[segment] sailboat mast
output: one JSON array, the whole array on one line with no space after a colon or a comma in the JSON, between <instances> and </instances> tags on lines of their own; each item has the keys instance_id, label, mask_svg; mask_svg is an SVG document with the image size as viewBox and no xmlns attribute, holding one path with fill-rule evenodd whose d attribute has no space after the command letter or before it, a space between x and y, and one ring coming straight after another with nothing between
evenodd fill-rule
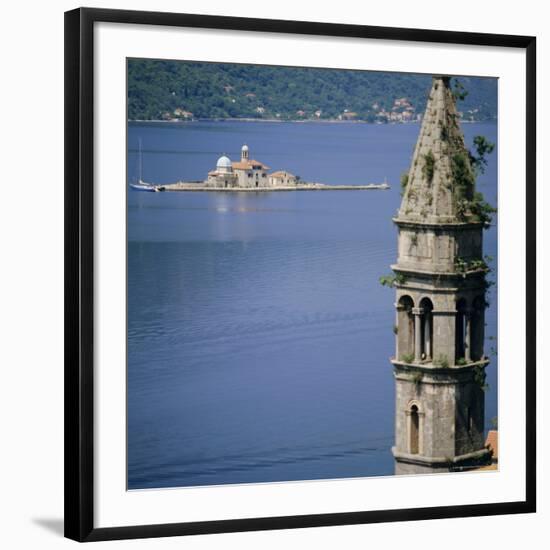
<instances>
[{"instance_id":1,"label":"sailboat mast","mask_svg":"<svg viewBox=\"0 0 550 550\"><path fill-rule=\"evenodd\" d=\"M139 139L139 183L143 182L142 181L142 141L140 137Z\"/></svg>"}]
</instances>

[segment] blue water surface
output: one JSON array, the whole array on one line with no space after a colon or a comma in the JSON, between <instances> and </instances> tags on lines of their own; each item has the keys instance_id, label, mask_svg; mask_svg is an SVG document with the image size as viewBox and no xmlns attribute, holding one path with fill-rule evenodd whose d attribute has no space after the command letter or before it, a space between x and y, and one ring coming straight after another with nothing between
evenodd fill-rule
<instances>
[{"instance_id":1,"label":"blue water surface","mask_svg":"<svg viewBox=\"0 0 550 550\"><path fill-rule=\"evenodd\" d=\"M133 180L138 174L138 142L142 143L142 179L156 183L203 179L223 152L237 161L242 143L248 143L253 158L301 176L303 180L335 184L361 184L386 180L392 185L389 191L284 192L268 193L128 193L128 485L130 489L376 476L393 474L394 382L389 358L394 352L394 291L381 287L378 280L396 259L396 229L391 220L399 206L399 176L408 169L420 126L317 123L194 122L177 124L129 123L128 177ZM494 356L488 371L489 389L486 394L486 426L497 413L497 362ZM495 151L477 187L496 205L497 177ZM495 345L497 314L496 290L492 288L487 319L486 353ZM480 123L463 125L468 143L479 133L496 143L497 125ZM485 253L497 258L497 232L494 226L485 232Z\"/></svg>"}]
</instances>

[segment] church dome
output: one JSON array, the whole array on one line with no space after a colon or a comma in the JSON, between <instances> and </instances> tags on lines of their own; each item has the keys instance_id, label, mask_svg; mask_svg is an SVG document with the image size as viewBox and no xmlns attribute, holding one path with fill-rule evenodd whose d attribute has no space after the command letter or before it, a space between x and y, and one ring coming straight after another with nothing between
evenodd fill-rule
<instances>
[{"instance_id":1,"label":"church dome","mask_svg":"<svg viewBox=\"0 0 550 550\"><path fill-rule=\"evenodd\" d=\"M243 145L241 150L244 152L247 152L249 149L247 145L245 144Z\"/></svg>"},{"instance_id":2,"label":"church dome","mask_svg":"<svg viewBox=\"0 0 550 550\"><path fill-rule=\"evenodd\" d=\"M231 171L232 167L231 160L225 155L224 155L219 158L217 162L216 167L218 171L227 172Z\"/></svg>"}]
</instances>

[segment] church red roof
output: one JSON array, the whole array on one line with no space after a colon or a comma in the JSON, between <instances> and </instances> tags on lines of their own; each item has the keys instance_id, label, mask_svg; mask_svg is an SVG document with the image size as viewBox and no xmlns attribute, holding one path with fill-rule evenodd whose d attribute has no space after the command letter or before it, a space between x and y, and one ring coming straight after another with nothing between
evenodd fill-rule
<instances>
[{"instance_id":1,"label":"church red roof","mask_svg":"<svg viewBox=\"0 0 550 550\"><path fill-rule=\"evenodd\" d=\"M251 159L246 159L238 162L233 162L232 165L233 169L237 169L246 170L253 169L253 167L258 166L262 169L267 170L270 168L261 162Z\"/></svg>"}]
</instances>

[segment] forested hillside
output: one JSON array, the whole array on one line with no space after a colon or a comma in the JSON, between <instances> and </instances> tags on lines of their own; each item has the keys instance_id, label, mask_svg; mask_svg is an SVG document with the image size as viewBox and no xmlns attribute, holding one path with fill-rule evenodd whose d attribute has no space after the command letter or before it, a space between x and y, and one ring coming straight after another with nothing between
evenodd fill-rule
<instances>
[{"instance_id":1,"label":"forested hillside","mask_svg":"<svg viewBox=\"0 0 550 550\"><path fill-rule=\"evenodd\" d=\"M275 67L268 66L132 59L128 61L128 119L133 120L224 118L241 118L295 120L317 119L322 120L365 120L371 122L405 122L417 120L424 110L431 77L423 75L327 69ZM460 81L469 94L457 105L466 120L493 120L497 114L497 80L491 79L460 77Z\"/></svg>"}]
</instances>

